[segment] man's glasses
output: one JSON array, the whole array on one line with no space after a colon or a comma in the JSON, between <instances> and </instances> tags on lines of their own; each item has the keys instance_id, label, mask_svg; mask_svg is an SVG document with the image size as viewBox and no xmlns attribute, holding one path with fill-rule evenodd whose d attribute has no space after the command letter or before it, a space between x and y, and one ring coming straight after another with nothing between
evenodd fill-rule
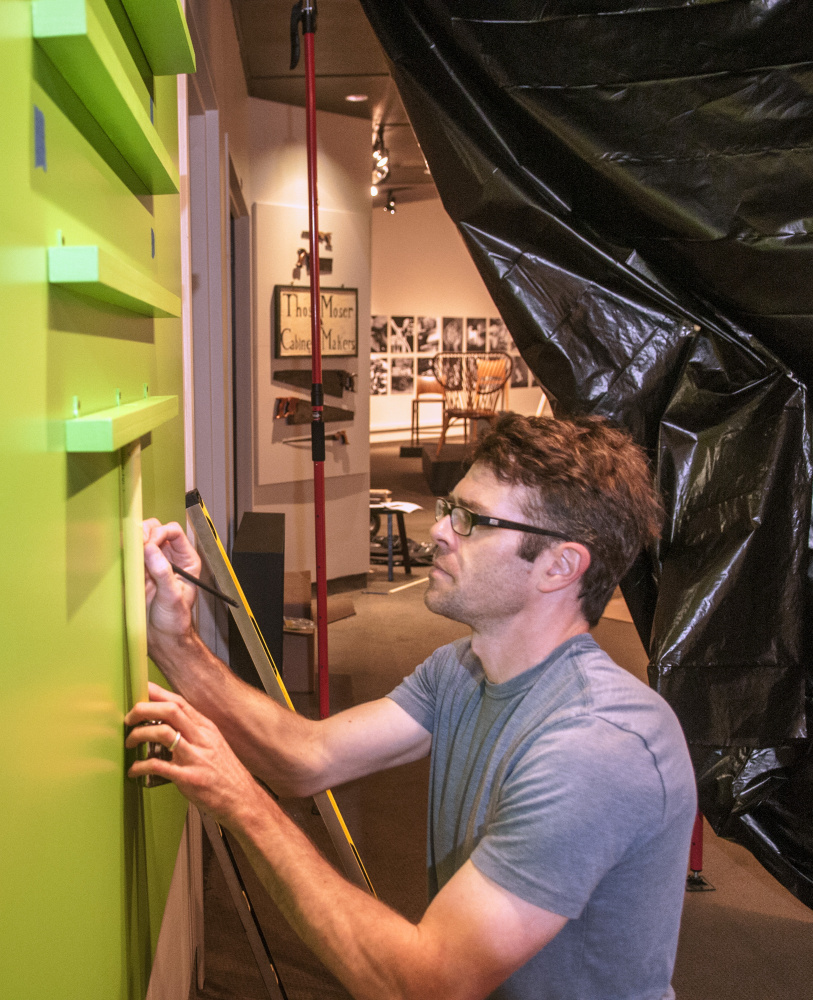
<instances>
[{"instance_id":1,"label":"man's glasses","mask_svg":"<svg viewBox=\"0 0 813 1000\"><path fill-rule=\"evenodd\" d=\"M554 531L490 516L477 514L464 507L453 504L442 498L437 498L435 509L435 519L437 523L449 515L453 531L460 536L466 537L470 535L474 525L484 525L511 529L541 535L548 536L570 541L570 536Z\"/></svg>"}]
</instances>

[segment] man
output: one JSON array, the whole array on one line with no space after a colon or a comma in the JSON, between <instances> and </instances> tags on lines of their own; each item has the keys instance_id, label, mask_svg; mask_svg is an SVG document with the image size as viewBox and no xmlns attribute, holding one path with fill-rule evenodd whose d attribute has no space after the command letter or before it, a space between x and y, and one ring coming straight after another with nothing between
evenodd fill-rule
<instances>
[{"instance_id":1,"label":"man","mask_svg":"<svg viewBox=\"0 0 813 1000\"><path fill-rule=\"evenodd\" d=\"M544 1000L660 1000L670 997L690 833L696 806L693 774L678 722L660 697L610 661L587 633L641 548L658 536L659 510L644 456L626 435L598 419L559 421L507 415L478 447L472 466L448 500L439 500L432 534L437 550L425 602L431 610L470 625L471 637L437 650L389 696L316 723L288 712L237 679L205 647L191 628L192 589L172 573L168 559L195 573L200 563L179 525L145 524L150 653L180 695L151 686L152 701L130 711L128 746L155 739L173 748L173 761L137 761L130 774L162 773L237 836L267 888L294 929L356 997ZM250 776L255 774L282 795L306 795L431 752L429 839L430 906L416 926L341 878ZM139 727L146 719L161 719L163 727Z\"/></svg>"}]
</instances>

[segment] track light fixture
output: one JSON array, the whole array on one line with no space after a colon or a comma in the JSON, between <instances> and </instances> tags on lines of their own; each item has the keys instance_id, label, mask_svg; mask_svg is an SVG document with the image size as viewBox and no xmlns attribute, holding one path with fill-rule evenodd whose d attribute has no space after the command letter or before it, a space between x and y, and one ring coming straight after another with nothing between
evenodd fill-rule
<instances>
[{"instance_id":1,"label":"track light fixture","mask_svg":"<svg viewBox=\"0 0 813 1000\"><path fill-rule=\"evenodd\" d=\"M388 193L387 200L385 207L385 211L391 214L395 214L396 209L396 205L394 192L391 189Z\"/></svg>"},{"instance_id":2,"label":"track light fixture","mask_svg":"<svg viewBox=\"0 0 813 1000\"><path fill-rule=\"evenodd\" d=\"M388 165L378 165L373 166L372 177L372 183L377 186L382 184L388 177L390 172Z\"/></svg>"},{"instance_id":3,"label":"track light fixture","mask_svg":"<svg viewBox=\"0 0 813 1000\"><path fill-rule=\"evenodd\" d=\"M382 167L386 167L388 163L389 153L384 143L384 126L382 122L378 127L375 141L373 147L373 158L377 166Z\"/></svg>"},{"instance_id":4,"label":"track light fixture","mask_svg":"<svg viewBox=\"0 0 813 1000\"><path fill-rule=\"evenodd\" d=\"M388 163L389 157L389 153L384 144L383 132L384 128L383 124L379 124L373 146L373 155L371 193L374 197L378 192L379 185L383 184L389 176L390 170Z\"/></svg>"}]
</instances>

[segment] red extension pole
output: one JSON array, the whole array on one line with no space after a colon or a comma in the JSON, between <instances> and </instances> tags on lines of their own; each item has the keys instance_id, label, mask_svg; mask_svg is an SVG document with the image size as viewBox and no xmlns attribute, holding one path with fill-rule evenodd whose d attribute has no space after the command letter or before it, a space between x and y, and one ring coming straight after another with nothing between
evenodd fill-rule
<instances>
[{"instance_id":1,"label":"red extension pole","mask_svg":"<svg viewBox=\"0 0 813 1000\"><path fill-rule=\"evenodd\" d=\"M329 714L329 681L328 658L325 502L325 433L323 415L323 397L321 346L321 315L318 204L314 39L316 27L316 0L300 0L292 10L292 69L298 60L298 22L302 23L305 59L306 105L309 217L309 250L311 305L312 386L311 394L312 410L311 436L314 471L314 504L317 604L317 624L319 716L325 719Z\"/></svg>"},{"instance_id":2,"label":"red extension pole","mask_svg":"<svg viewBox=\"0 0 813 1000\"><path fill-rule=\"evenodd\" d=\"M702 871L703 865L703 816L699 809L696 814L691 840L689 868L691 872L696 874Z\"/></svg>"}]
</instances>

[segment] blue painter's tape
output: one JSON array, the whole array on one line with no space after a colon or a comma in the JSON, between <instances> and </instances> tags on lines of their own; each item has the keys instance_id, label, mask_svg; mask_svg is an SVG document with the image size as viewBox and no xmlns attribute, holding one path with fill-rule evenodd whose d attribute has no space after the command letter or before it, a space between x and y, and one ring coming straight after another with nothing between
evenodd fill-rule
<instances>
[{"instance_id":1,"label":"blue painter's tape","mask_svg":"<svg viewBox=\"0 0 813 1000\"><path fill-rule=\"evenodd\" d=\"M34 106L34 131L35 153L35 169L40 168L47 172L46 144L45 135L45 117L40 107Z\"/></svg>"},{"instance_id":2,"label":"blue painter's tape","mask_svg":"<svg viewBox=\"0 0 813 1000\"><path fill-rule=\"evenodd\" d=\"M152 97L150 97L150 120L153 125L154 123L154 101Z\"/></svg>"},{"instance_id":3,"label":"blue painter's tape","mask_svg":"<svg viewBox=\"0 0 813 1000\"><path fill-rule=\"evenodd\" d=\"M151 255L153 259L155 258L156 248L155 234L154 229L151 229Z\"/></svg>"}]
</instances>

